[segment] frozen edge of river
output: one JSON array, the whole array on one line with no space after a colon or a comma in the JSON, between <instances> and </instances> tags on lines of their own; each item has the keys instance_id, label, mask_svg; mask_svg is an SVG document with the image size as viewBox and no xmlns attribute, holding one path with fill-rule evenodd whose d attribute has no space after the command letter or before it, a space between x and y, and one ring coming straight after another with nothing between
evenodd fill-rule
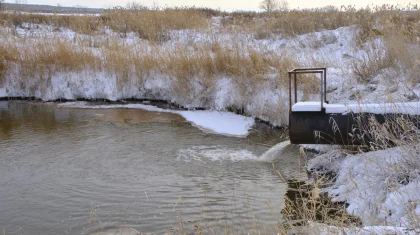
<instances>
[{"instance_id":1,"label":"frozen edge of river","mask_svg":"<svg viewBox=\"0 0 420 235\"><path fill-rule=\"evenodd\" d=\"M89 105L88 102L66 102L68 103L57 104L58 107L76 108L99 109L126 108L131 109L139 109L156 112L165 112L177 114L183 117L194 126L206 132L236 137L245 137L249 135L249 131L255 123L253 118L235 114L229 112L193 110L191 111L164 109L152 105L138 104L126 104L104 105Z\"/></svg>"}]
</instances>

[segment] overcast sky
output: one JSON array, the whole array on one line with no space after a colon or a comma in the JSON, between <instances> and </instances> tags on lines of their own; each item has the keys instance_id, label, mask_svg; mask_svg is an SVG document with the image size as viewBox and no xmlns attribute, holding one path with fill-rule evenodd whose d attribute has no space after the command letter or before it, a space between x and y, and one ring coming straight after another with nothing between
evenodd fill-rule
<instances>
[{"instance_id":1,"label":"overcast sky","mask_svg":"<svg viewBox=\"0 0 420 235\"><path fill-rule=\"evenodd\" d=\"M160 6L186 6L207 7L225 10L258 10L258 5L261 0L138 0L134 1L147 6L151 6L154 4ZM420 5L420 0L288 0L290 8L305 8L320 7L328 5L333 5L337 6L346 5L355 5L359 7L364 7L371 4L375 5L390 4L400 4L405 6L409 3L418 4ZM108 8L115 5L125 6L127 2L133 2L129 0L50 0L24 0L29 4L40 4L55 5L59 4L63 6L74 6L78 5L90 7ZM14 3L16 0L6 0L6 2Z\"/></svg>"}]
</instances>

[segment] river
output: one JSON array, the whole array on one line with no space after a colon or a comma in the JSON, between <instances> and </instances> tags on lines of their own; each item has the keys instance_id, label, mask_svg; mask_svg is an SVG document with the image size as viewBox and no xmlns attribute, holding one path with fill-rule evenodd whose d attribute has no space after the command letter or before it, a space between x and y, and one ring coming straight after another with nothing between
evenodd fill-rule
<instances>
[{"instance_id":1,"label":"river","mask_svg":"<svg viewBox=\"0 0 420 235\"><path fill-rule=\"evenodd\" d=\"M284 140L282 132L259 123L247 138L237 138L203 132L176 114L154 112L137 109L84 109L58 107L56 103L17 101L0 101L0 228L4 234L91 234L118 228L132 228L144 233L176 233L183 230L203 229L210 233L247 233L251 231L270 232L276 231L284 203L284 196L288 188L286 180L305 180L305 173L299 171L298 150L297 146L289 146L279 151L273 159L259 158L271 147ZM281 178L275 170L281 171Z\"/></svg>"}]
</instances>

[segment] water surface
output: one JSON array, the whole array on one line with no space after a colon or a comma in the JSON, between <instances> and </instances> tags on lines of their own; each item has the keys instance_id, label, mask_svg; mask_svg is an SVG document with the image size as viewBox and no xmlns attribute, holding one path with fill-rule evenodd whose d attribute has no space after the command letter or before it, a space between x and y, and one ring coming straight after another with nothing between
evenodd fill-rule
<instances>
[{"instance_id":1,"label":"water surface","mask_svg":"<svg viewBox=\"0 0 420 235\"><path fill-rule=\"evenodd\" d=\"M6 234L90 234L117 228L133 228L143 233L177 233L180 229L191 230L197 225L212 232L228 231L239 233L253 230L267 231L276 229L288 185L277 174L273 167L279 170L286 179L304 179L306 174L299 172L298 149L290 145L271 161L263 160L258 157L283 139L282 134L260 125L248 138L237 138L205 133L194 127L178 115L167 113L159 113L133 109L81 109L59 108L53 103L6 101L0 103L0 229L5 229Z\"/></svg>"}]
</instances>

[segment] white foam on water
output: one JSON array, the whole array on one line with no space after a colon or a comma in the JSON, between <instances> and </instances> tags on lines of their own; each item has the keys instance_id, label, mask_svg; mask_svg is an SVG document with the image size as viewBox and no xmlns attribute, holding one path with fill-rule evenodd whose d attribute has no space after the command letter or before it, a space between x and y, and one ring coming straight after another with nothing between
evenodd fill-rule
<instances>
[{"instance_id":1,"label":"white foam on water","mask_svg":"<svg viewBox=\"0 0 420 235\"><path fill-rule=\"evenodd\" d=\"M271 161L280 156L282 151L288 146L291 144L290 140L286 140L288 141L284 141L270 148L270 149L260 156L259 160L262 161Z\"/></svg>"},{"instance_id":2,"label":"white foam on water","mask_svg":"<svg viewBox=\"0 0 420 235\"><path fill-rule=\"evenodd\" d=\"M243 149L236 149L228 148L220 146L196 146L185 149L179 150L178 155L178 160L187 161L185 162L198 161L205 162L205 160L209 160L214 162L219 161L229 161L233 162L246 161L258 161L269 162L277 158L281 157L281 153L284 149L290 145L290 141L284 141L274 146L260 156L258 156L247 150Z\"/></svg>"},{"instance_id":3,"label":"white foam on water","mask_svg":"<svg viewBox=\"0 0 420 235\"><path fill-rule=\"evenodd\" d=\"M220 161L218 162L227 161L236 162L250 160L257 161L258 157L251 152L247 150L233 149L220 146L195 146L193 147L179 150L178 155L178 160L187 161L185 162L198 161L204 162L208 160L215 162Z\"/></svg>"}]
</instances>

